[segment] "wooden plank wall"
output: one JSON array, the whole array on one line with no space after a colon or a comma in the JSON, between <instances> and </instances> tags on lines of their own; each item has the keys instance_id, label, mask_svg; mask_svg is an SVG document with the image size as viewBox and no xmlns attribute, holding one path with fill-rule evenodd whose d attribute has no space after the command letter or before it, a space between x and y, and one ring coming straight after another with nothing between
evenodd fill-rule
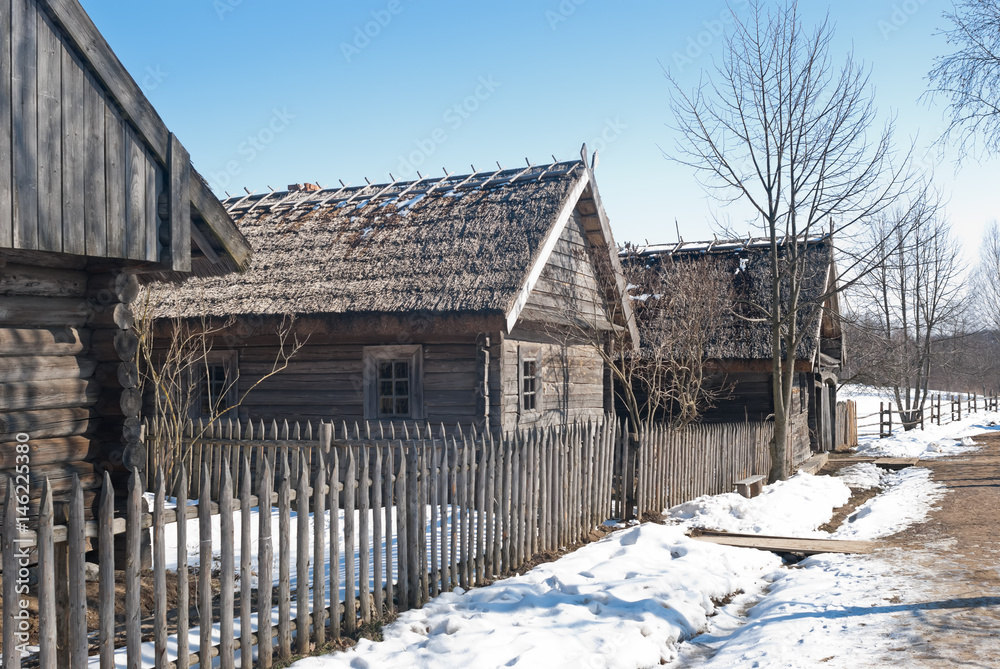
<instances>
[{"instance_id":1,"label":"wooden plank wall","mask_svg":"<svg viewBox=\"0 0 1000 669\"><path fill-rule=\"evenodd\" d=\"M611 329L603 292L600 288L590 249L590 243L585 236L579 214L574 211L574 215L567 224L520 315L519 322L557 323L582 321L597 330Z\"/></svg>"},{"instance_id":2,"label":"wooden plank wall","mask_svg":"<svg viewBox=\"0 0 1000 669\"><path fill-rule=\"evenodd\" d=\"M158 203L166 182L166 170L151 154L67 40L35 0L0 0L0 99L12 103L0 105L0 155L12 157L0 162L0 248L57 252L78 255L157 262L160 258L160 220Z\"/></svg>"},{"instance_id":3,"label":"wooden plank wall","mask_svg":"<svg viewBox=\"0 0 1000 669\"><path fill-rule=\"evenodd\" d=\"M499 365L498 382L499 410L492 420L493 428L507 432L534 426L546 426L600 419L605 415L604 394L604 361L593 344L553 344L546 335L517 328L510 338L504 340L501 349L503 364ZM519 346L539 353L539 372L541 379L538 413L525 414L519 410Z\"/></svg>"},{"instance_id":4,"label":"wooden plank wall","mask_svg":"<svg viewBox=\"0 0 1000 669\"><path fill-rule=\"evenodd\" d=\"M307 420L364 421L363 347L377 343L373 341L359 342L314 335L290 362L288 368L257 386L246 398L240 408L240 418L259 420ZM407 342L424 346L423 374L424 420L433 424L481 424L483 416L478 390L481 374L478 368L476 337L454 337ZM278 351L276 337L259 337L240 341L238 357L240 396L271 371ZM221 351L223 342L219 342L212 350Z\"/></svg>"}]
</instances>

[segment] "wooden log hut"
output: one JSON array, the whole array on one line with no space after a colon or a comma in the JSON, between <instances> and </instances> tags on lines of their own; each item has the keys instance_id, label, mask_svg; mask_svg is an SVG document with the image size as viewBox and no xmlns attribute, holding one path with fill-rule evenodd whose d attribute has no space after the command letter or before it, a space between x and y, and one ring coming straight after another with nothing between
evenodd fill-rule
<instances>
[{"instance_id":1,"label":"wooden log hut","mask_svg":"<svg viewBox=\"0 0 1000 669\"><path fill-rule=\"evenodd\" d=\"M167 294L156 313L164 319L214 317L214 328L233 316L236 323L214 338L208 374L239 397L271 369L278 349L277 326L287 314L295 315L295 336L308 340L287 369L255 388L237 408L240 418L410 422L476 425L506 430L600 417L614 406L600 348L614 328L632 328L613 237L584 148L581 160L382 184L319 190L298 186L287 191L230 199L224 204L256 250L249 271L239 276L196 279Z\"/></svg>"},{"instance_id":2,"label":"wooden log hut","mask_svg":"<svg viewBox=\"0 0 1000 669\"><path fill-rule=\"evenodd\" d=\"M57 497L68 492L74 473L79 476L92 503L105 470L121 475L128 466L144 463L139 421L140 401L134 355L137 346L130 303L136 297L140 280L224 274L242 268L249 260L249 246L201 177L193 171L187 151L168 129L76 0L0 0L0 293L0 473L15 469L15 444L29 442L32 495L36 499L47 476ZM0 474L0 495L9 477Z\"/></svg>"},{"instance_id":3,"label":"wooden log hut","mask_svg":"<svg viewBox=\"0 0 1000 669\"><path fill-rule=\"evenodd\" d=\"M684 243L645 246L623 255L624 262L633 263L644 271L658 272L669 262L699 262L720 264L724 276L732 277L733 313L723 315L719 333L705 352L710 372L708 386L721 391L721 397L703 413L702 421L715 423L766 420L774 414L770 325L752 305L769 304L771 289L769 240L745 240ZM795 356L796 386L793 390L793 415L791 425L791 448L793 464L806 460L812 451L833 451L836 443L836 388L845 353L837 290L838 276L832 239L828 236L802 241L805 268L798 327L806 334Z\"/></svg>"}]
</instances>

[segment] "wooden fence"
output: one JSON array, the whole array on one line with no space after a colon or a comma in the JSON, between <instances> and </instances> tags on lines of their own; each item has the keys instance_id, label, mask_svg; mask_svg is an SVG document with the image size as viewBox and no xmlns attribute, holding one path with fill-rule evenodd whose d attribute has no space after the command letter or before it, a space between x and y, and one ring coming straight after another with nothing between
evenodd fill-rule
<instances>
[{"instance_id":1,"label":"wooden fence","mask_svg":"<svg viewBox=\"0 0 1000 669\"><path fill-rule=\"evenodd\" d=\"M28 663L44 667L84 667L94 655L103 669L117 665L183 668L211 659L224 669L234 668L241 654L261 668L334 640L388 614L420 606L443 591L478 586L521 569L537 555L584 541L609 517L659 511L700 495L732 491L735 480L768 472L771 423L691 426L681 431L647 426L633 443L616 420L496 436L468 430L412 426L396 432L363 426L250 426L231 423L208 427L185 443L172 487L161 465L152 468L151 510L143 495L147 477L132 473L125 509L116 510L113 483L105 476L98 519L87 522L80 483L75 480L66 525L55 526L52 491L46 488L37 525L21 522L15 485L8 485L2 538L4 669L20 667L19 640L17 582L21 546L33 550L38 562L39 631ZM88 538L97 538L100 574L96 624L88 624L84 557ZM152 547L152 571L141 571L143 546ZM124 547L116 564L115 535L124 535ZM152 612L143 610L140 602L152 599ZM177 538L168 555L167 534ZM125 610L116 619L116 603Z\"/></svg>"},{"instance_id":2,"label":"wooden fence","mask_svg":"<svg viewBox=\"0 0 1000 669\"><path fill-rule=\"evenodd\" d=\"M755 474L767 474L770 467L769 445L773 435L773 422L746 422L728 424L696 424L677 429L654 425L643 427L639 433L639 445L634 464L635 508L640 517L646 513L660 513L665 509L703 495L711 495L734 491L734 482ZM626 502L620 493L615 505L621 518Z\"/></svg>"},{"instance_id":3,"label":"wooden fence","mask_svg":"<svg viewBox=\"0 0 1000 669\"><path fill-rule=\"evenodd\" d=\"M861 417L862 421L876 416L879 438L886 438L892 436L894 427L894 415L900 416L897 425L903 426L902 413L917 413L917 427L924 429L927 423L934 425L941 425L943 419L945 423L958 421L980 411L997 411L1000 406L1000 396L995 394L979 396L975 394L961 395L950 395L944 400L942 394L936 394L928 399L924 409L909 412L894 408L891 402L881 402L878 413ZM862 425L873 428L875 423Z\"/></svg>"},{"instance_id":4,"label":"wooden fence","mask_svg":"<svg viewBox=\"0 0 1000 669\"><path fill-rule=\"evenodd\" d=\"M217 657L222 669L234 668L239 652L253 655L254 666L264 667L357 630L358 626L393 611L419 606L442 591L475 586L523 567L533 556L584 540L611 512L614 454L620 430L612 419L601 423L531 431L495 440L489 435L439 433L436 438L337 441L332 424L320 427L316 446L300 448L228 443L202 445L197 502L190 506L188 460L178 466L175 509L167 509L167 485L162 467L155 470L152 513L147 513L141 476L132 474L124 517L115 517L113 484L106 475L98 521L85 522L82 489L75 481L67 526L54 526L52 492L46 487L37 528L29 529L19 520L15 485L8 485L3 528L3 610L4 668L19 667L17 586L19 546L34 547L38 557L39 628L37 661L41 667L86 667L90 655L99 655L102 669L116 665L115 639L125 638L124 659L127 666L185 667ZM87 536L99 538L100 590L96 636L88 637L84 550ZM176 522L176 595L167 586L166 527ZM152 538L152 573L140 573L143 536L148 527ZM124 621L115 619L115 568L124 590ZM125 564L115 564L114 534L125 534ZM153 614L142 618L140 605L142 593L153 591ZM197 555L188 553L189 518L199 541ZM255 477L250 463L257 452L260 475ZM212 495L218 461L219 501ZM257 507L259 513L233 513ZM218 569L201 569L217 560Z\"/></svg>"}]
</instances>

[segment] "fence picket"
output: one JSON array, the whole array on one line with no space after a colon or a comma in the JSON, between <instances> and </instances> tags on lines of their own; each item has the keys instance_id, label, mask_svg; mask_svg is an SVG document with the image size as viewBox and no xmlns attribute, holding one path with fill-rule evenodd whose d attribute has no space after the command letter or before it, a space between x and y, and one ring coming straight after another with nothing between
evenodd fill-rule
<instances>
[{"instance_id":1,"label":"fence picket","mask_svg":"<svg viewBox=\"0 0 1000 669\"><path fill-rule=\"evenodd\" d=\"M141 533L142 485L138 471L133 469L129 479L129 491L126 521L127 526L126 539L125 592L124 604L127 653L127 664L130 669L141 669L141 644L140 609L141 583L139 578L141 563Z\"/></svg>"},{"instance_id":2,"label":"fence picket","mask_svg":"<svg viewBox=\"0 0 1000 669\"><path fill-rule=\"evenodd\" d=\"M180 669L189 669L189 580L187 545L187 513L189 489L188 467L182 462L179 468L176 491L177 525L176 531L177 543L177 616L176 621L177 635L175 668ZM113 500L109 503L109 516L103 516L103 498L102 500L102 533L107 528L109 542L114 543L111 528L113 520ZM113 591L110 600L111 611L110 634L113 635ZM110 573L108 577L113 585L113 556L109 569ZM105 485L110 490L110 479L106 474ZM102 552L100 568L105 569L104 556ZM103 587L105 575L101 573L101 584ZM101 550L103 551L104 535L101 537ZM109 604L102 599L101 607Z\"/></svg>"},{"instance_id":3,"label":"fence picket","mask_svg":"<svg viewBox=\"0 0 1000 669\"><path fill-rule=\"evenodd\" d=\"M357 496L356 489L357 480L355 448L350 446L346 449L347 467L344 482L344 552L345 574L344 586L345 590L343 627L350 636L355 633L357 626L357 615L355 557L355 512Z\"/></svg>"},{"instance_id":4,"label":"fence picket","mask_svg":"<svg viewBox=\"0 0 1000 669\"><path fill-rule=\"evenodd\" d=\"M409 561L408 528L407 467L405 453L405 447L401 440L399 444L398 471L396 478L396 515L395 522L396 526L397 568L398 575L396 591L397 599L397 611L402 612L409 609Z\"/></svg>"},{"instance_id":5,"label":"fence picket","mask_svg":"<svg viewBox=\"0 0 1000 669\"><path fill-rule=\"evenodd\" d=\"M56 642L55 571L53 537L53 506L51 485L47 477L43 481L42 500L39 515L37 538L38 570L39 576L38 610L39 628L39 662L41 669L56 669ZM5 648L11 648L13 643L14 623L10 616L4 620L5 635L4 640ZM10 591L5 578L4 583L4 602L13 601L14 593L14 579L10 579ZM101 634L101 659L102 669L112 665L107 664L104 635L105 629L102 624ZM7 505L8 512L13 505L8 492ZM5 559L3 567L4 573L10 573ZM8 544L4 541L4 556L8 554ZM5 528L12 527L7 516L5 520ZM8 491L13 489L12 482L8 479ZM101 622L106 623L105 617L102 612ZM113 651L110 640L106 646ZM102 498L102 512L106 505ZM9 639L7 633L8 626L10 633ZM113 617L113 602L111 612Z\"/></svg>"},{"instance_id":6,"label":"fence picket","mask_svg":"<svg viewBox=\"0 0 1000 669\"><path fill-rule=\"evenodd\" d=\"M326 583L328 579L324 567L326 552L325 540L326 534L326 470L323 449L319 448L316 453L316 464L312 482L313 530L312 625L313 635L318 648L326 644L326 623L325 619L326 607ZM331 564L332 569L336 568L336 564ZM335 594L331 599L338 599Z\"/></svg>"},{"instance_id":7,"label":"fence picket","mask_svg":"<svg viewBox=\"0 0 1000 669\"><path fill-rule=\"evenodd\" d=\"M374 465L372 475L372 526L373 536L372 540L373 556L374 600L374 614L376 619L382 619L384 615L384 587L382 554L383 548L382 516L383 494L383 455L381 446L375 446L374 451Z\"/></svg>"},{"instance_id":8,"label":"fence picket","mask_svg":"<svg viewBox=\"0 0 1000 669\"><path fill-rule=\"evenodd\" d=\"M251 502L251 479L250 456L248 450L240 448L240 476L241 482L239 492L241 528L240 533L240 644L241 665L248 664L253 652L253 646L251 630L252 602L252 590L251 585L252 571ZM263 514L263 499L258 501L258 514Z\"/></svg>"},{"instance_id":9,"label":"fence picket","mask_svg":"<svg viewBox=\"0 0 1000 669\"><path fill-rule=\"evenodd\" d=\"M165 528L164 518L165 510L165 485L163 468L156 468L153 515L153 575L154 605L154 664L158 667L165 666L167 659L167 606ZM83 625L83 636L86 637L86 621L84 616ZM70 547L71 561L74 551L72 541ZM81 489L80 506L82 511L82 491ZM79 533L83 534L82 519ZM79 559L83 559L82 545ZM86 655L86 645L81 651ZM85 602L85 588L82 594Z\"/></svg>"},{"instance_id":10,"label":"fence picket","mask_svg":"<svg viewBox=\"0 0 1000 669\"><path fill-rule=\"evenodd\" d=\"M340 473L339 450L331 447L328 471L328 504L330 516L329 532L330 540L329 552L330 574L330 597L331 601L329 619L331 637L335 642L341 638L340 562ZM333 424L323 424L321 428L332 440Z\"/></svg>"},{"instance_id":11,"label":"fence picket","mask_svg":"<svg viewBox=\"0 0 1000 669\"><path fill-rule=\"evenodd\" d=\"M393 603L395 594L394 590L393 535L393 516L395 507L393 502L394 478L394 448L390 445L385 448L385 501L384 506L385 520L384 529L385 533L386 613L390 616L394 609ZM380 433L382 432L380 424Z\"/></svg>"},{"instance_id":12,"label":"fence picket","mask_svg":"<svg viewBox=\"0 0 1000 669\"><path fill-rule=\"evenodd\" d=\"M220 521L220 545L221 553L219 577L220 586L219 607L219 618L220 640L219 647L220 669L235 669L234 619L235 579L235 568L234 541L235 535L233 517L233 484L229 462L224 459L221 470L219 511Z\"/></svg>"},{"instance_id":13,"label":"fence picket","mask_svg":"<svg viewBox=\"0 0 1000 669\"><path fill-rule=\"evenodd\" d=\"M269 459L262 457L262 470L257 489L258 507L258 583L257 587L258 653L258 667L271 668L273 654L272 621L273 571L272 510L272 493L274 489L273 470Z\"/></svg>"},{"instance_id":14,"label":"fence picket","mask_svg":"<svg viewBox=\"0 0 1000 669\"><path fill-rule=\"evenodd\" d=\"M309 607L309 562L310 552L309 529L309 469L304 448L297 449L296 510L296 610L295 616L296 650L298 654L304 654L308 652L310 640L308 615ZM286 420L283 434L287 437L288 424Z\"/></svg>"},{"instance_id":15,"label":"fence picket","mask_svg":"<svg viewBox=\"0 0 1000 669\"><path fill-rule=\"evenodd\" d=\"M280 457L278 473L279 549L278 606L278 658L287 659L291 657L291 619L290 570L291 566L290 545L291 484L288 451L283 448Z\"/></svg>"},{"instance_id":16,"label":"fence picket","mask_svg":"<svg viewBox=\"0 0 1000 669\"><path fill-rule=\"evenodd\" d=\"M370 506L369 462L370 452L366 445L359 448L359 462L360 466L358 499L359 503L358 543L359 561L359 591L362 622L368 623L371 619L370 566L369 510Z\"/></svg>"},{"instance_id":17,"label":"fence picket","mask_svg":"<svg viewBox=\"0 0 1000 669\"><path fill-rule=\"evenodd\" d=\"M209 462L203 460L198 501L199 547L199 565L212 565L211 491L211 475ZM210 569L204 569L199 566L198 589L198 618L200 634L198 654L199 660L210 658L210 649L212 645L212 615L213 599Z\"/></svg>"}]
</instances>

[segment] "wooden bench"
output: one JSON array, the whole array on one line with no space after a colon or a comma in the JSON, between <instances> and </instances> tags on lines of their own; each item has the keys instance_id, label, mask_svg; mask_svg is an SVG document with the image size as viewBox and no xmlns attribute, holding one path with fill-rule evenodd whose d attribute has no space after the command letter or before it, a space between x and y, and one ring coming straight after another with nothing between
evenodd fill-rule
<instances>
[{"instance_id":1,"label":"wooden bench","mask_svg":"<svg viewBox=\"0 0 1000 669\"><path fill-rule=\"evenodd\" d=\"M741 495L747 498L753 498L761 493L766 481L766 475L755 475L736 481L735 480L736 491Z\"/></svg>"}]
</instances>

